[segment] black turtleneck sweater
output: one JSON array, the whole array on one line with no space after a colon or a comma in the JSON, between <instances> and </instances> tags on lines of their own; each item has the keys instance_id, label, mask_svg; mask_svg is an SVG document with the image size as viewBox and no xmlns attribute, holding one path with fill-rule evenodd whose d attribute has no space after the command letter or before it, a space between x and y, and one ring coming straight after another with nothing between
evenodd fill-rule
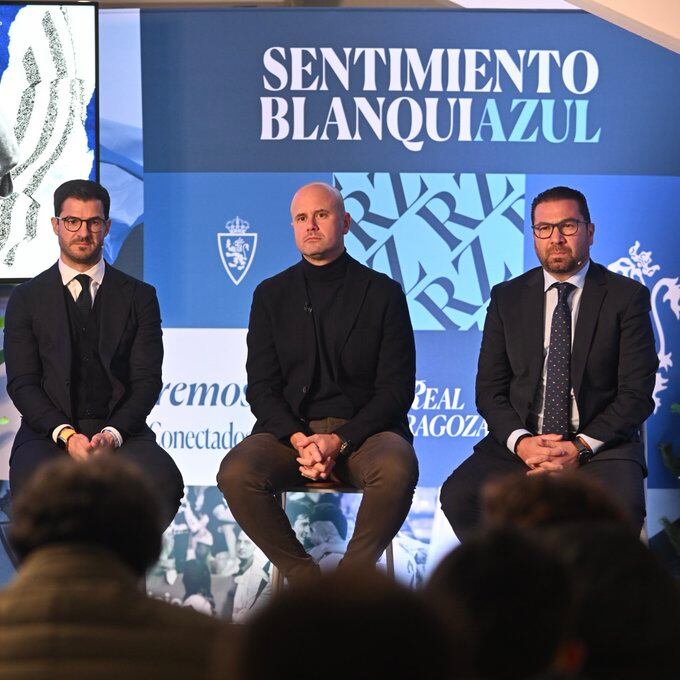
<instances>
[{"instance_id":1,"label":"black turtleneck sweater","mask_svg":"<svg viewBox=\"0 0 680 680\"><path fill-rule=\"evenodd\" d=\"M303 406L308 420L330 417L349 419L353 417L354 411L351 401L343 394L338 385L335 370L337 332L341 309L342 293L349 260L346 251L340 257L328 264L318 266L311 264L303 258L302 263L306 286L311 305L316 337L316 361L313 383Z\"/></svg>"}]
</instances>

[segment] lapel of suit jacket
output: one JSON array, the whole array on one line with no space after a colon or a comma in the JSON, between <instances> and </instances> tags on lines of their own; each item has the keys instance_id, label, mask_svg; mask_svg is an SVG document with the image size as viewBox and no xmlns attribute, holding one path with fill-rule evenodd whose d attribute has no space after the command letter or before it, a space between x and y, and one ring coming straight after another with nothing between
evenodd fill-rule
<instances>
[{"instance_id":1,"label":"lapel of suit jacket","mask_svg":"<svg viewBox=\"0 0 680 680\"><path fill-rule=\"evenodd\" d=\"M336 350L335 355L339 356L353 327L364 300L369 283L367 272L361 267L357 261L350 257L340 300L340 317L338 321L336 339Z\"/></svg>"},{"instance_id":2,"label":"lapel of suit jacket","mask_svg":"<svg viewBox=\"0 0 680 680\"><path fill-rule=\"evenodd\" d=\"M112 357L119 341L129 314L133 289L130 281L125 277L121 276L117 270L106 263L105 275L102 284L97 294L98 302L101 309L101 319L99 345L100 358L104 367L108 370L110 366Z\"/></svg>"},{"instance_id":3,"label":"lapel of suit jacket","mask_svg":"<svg viewBox=\"0 0 680 680\"><path fill-rule=\"evenodd\" d=\"M604 276L599 265L591 261L586 277L580 302L572 349L570 375L574 395L578 398L589 350L601 307L607 291Z\"/></svg>"},{"instance_id":4,"label":"lapel of suit jacket","mask_svg":"<svg viewBox=\"0 0 680 680\"><path fill-rule=\"evenodd\" d=\"M56 355L55 364L61 375L61 383L65 385L70 382L71 376L72 355L71 336L67 314L66 303L64 296L64 286L57 262L47 272L46 284L41 294L43 298L40 304L46 323L46 327L53 336ZM66 414L71 415L70 393L67 388L65 392L65 402L59 405Z\"/></svg>"},{"instance_id":5,"label":"lapel of suit jacket","mask_svg":"<svg viewBox=\"0 0 680 680\"><path fill-rule=\"evenodd\" d=\"M545 299L543 268L538 268L527 278L525 292L526 300L522 302L522 320L524 332L524 349L530 374L529 384L539 384L544 358L544 321Z\"/></svg>"}]
</instances>

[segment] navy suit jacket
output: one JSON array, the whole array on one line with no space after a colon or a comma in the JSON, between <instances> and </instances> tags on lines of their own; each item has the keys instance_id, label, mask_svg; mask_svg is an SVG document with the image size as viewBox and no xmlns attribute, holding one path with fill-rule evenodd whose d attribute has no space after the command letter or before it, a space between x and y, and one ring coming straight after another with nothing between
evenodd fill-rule
<instances>
[{"instance_id":1,"label":"navy suit jacket","mask_svg":"<svg viewBox=\"0 0 680 680\"><path fill-rule=\"evenodd\" d=\"M650 297L648 289L636 281L614 273L591 261L583 289L574 336L571 361L571 383L575 396L580 418L579 432L605 442L596 456L621 456L634 458L644 465L639 446L629 447L624 444L637 440L638 429L654 409L652 396L658 362L650 317ZM544 315L545 301L543 269L539 267L493 288L484 328L476 385L477 408L489 425L490 435L477 446L489 446L491 437L505 448L508 436L515 430L529 427L530 413L540 381L544 357Z\"/></svg>"},{"instance_id":2,"label":"navy suit jacket","mask_svg":"<svg viewBox=\"0 0 680 680\"><path fill-rule=\"evenodd\" d=\"M338 429L338 433L358 447L368 437L380 431L393 430L412 442L406 416L414 396L415 374L415 347L412 327L405 296L399 284L383 274L373 271L350 257L343 289L337 335L331 354L338 386L354 405L355 416ZM258 285L254 293L249 323L247 368L248 380L247 399L257 420L252 433L269 432L282 439L298 431L306 431L304 401L313 380L316 358L316 344L314 324L309 308L301 262Z\"/></svg>"},{"instance_id":3,"label":"navy suit jacket","mask_svg":"<svg viewBox=\"0 0 680 680\"><path fill-rule=\"evenodd\" d=\"M31 280L14 288L7 305L4 334L4 347L9 395L22 416L22 425L15 439L13 448L30 439L49 436L56 426L74 421L71 398L71 377L72 347L62 280L57 263ZM133 434L151 433L146 424L146 418L155 403L162 386L161 371L163 352L160 312L154 288L106 264L104 280L96 295L102 309L99 350L102 365L113 387L106 424L119 430L124 438Z\"/></svg>"}]
</instances>

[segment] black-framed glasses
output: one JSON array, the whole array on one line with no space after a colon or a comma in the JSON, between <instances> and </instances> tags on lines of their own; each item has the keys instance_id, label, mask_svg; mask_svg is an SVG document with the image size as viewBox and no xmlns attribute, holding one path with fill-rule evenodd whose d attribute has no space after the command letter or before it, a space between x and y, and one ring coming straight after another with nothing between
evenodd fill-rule
<instances>
[{"instance_id":1,"label":"black-framed glasses","mask_svg":"<svg viewBox=\"0 0 680 680\"><path fill-rule=\"evenodd\" d=\"M532 229L536 237L540 239L546 239L551 237L555 228L557 228L560 234L564 236L570 236L576 234L580 226L589 224L588 222L579 220L568 219L557 223L539 223L532 225Z\"/></svg>"},{"instance_id":2,"label":"black-framed glasses","mask_svg":"<svg viewBox=\"0 0 680 680\"><path fill-rule=\"evenodd\" d=\"M77 232L81 227L84 222L90 232L98 232L102 230L106 223L106 220L102 217L93 217L85 219L73 216L66 216L64 217L56 217L57 220L61 221L66 229L71 232Z\"/></svg>"}]
</instances>

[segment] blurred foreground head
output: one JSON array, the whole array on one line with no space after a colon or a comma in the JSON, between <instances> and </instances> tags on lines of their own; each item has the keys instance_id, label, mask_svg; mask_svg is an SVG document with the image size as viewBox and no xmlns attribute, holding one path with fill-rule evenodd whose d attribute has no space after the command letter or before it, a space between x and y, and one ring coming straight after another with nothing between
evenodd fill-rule
<instances>
[{"instance_id":1,"label":"blurred foreground head","mask_svg":"<svg viewBox=\"0 0 680 680\"><path fill-rule=\"evenodd\" d=\"M440 621L418 595L403 588L373 570L349 573L335 572L299 587L292 587L286 590L250 621L244 632L245 637L239 667L241 680L317 680L346 680L350 678L388 678L392 680L423 678L434 680L450 677L450 646Z\"/></svg>"},{"instance_id":2,"label":"blurred foreground head","mask_svg":"<svg viewBox=\"0 0 680 680\"><path fill-rule=\"evenodd\" d=\"M163 529L161 507L154 491L134 466L112 456L105 455L83 462L77 462L67 457L40 467L15 501L13 510L10 539L20 561L36 550L49 545L74 544L103 547L113 552L136 574L141 575L158 559Z\"/></svg>"},{"instance_id":3,"label":"blurred foreground head","mask_svg":"<svg viewBox=\"0 0 680 680\"><path fill-rule=\"evenodd\" d=\"M566 663L565 669L574 670L574 665L568 657L572 657L571 619L571 590L567 572L559 559L546 549L532 536L510 528L497 528L472 537L447 556L436 569L425 590L425 595L447 620L452 643L466 651L457 668L458 676L491 679L515 679L531 677L556 666L558 658Z\"/></svg>"},{"instance_id":4,"label":"blurred foreground head","mask_svg":"<svg viewBox=\"0 0 680 680\"><path fill-rule=\"evenodd\" d=\"M586 655L582 675L592 680L637 680L643 678L680 678L677 642L680 629L680 592L678 584L646 546L626 528L607 523L579 524L557 526L542 532L544 544L563 560L573 584L575 632L584 643Z\"/></svg>"},{"instance_id":5,"label":"blurred foreground head","mask_svg":"<svg viewBox=\"0 0 680 680\"><path fill-rule=\"evenodd\" d=\"M624 510L597 481L585 477L581 474L565 472L558 475L512 475L487 483L482 489L482 508L484 523L488 525L509 525L526 528L546 527L569 522L611 522L634 530Z\"/></svg>"}]
</instances>

